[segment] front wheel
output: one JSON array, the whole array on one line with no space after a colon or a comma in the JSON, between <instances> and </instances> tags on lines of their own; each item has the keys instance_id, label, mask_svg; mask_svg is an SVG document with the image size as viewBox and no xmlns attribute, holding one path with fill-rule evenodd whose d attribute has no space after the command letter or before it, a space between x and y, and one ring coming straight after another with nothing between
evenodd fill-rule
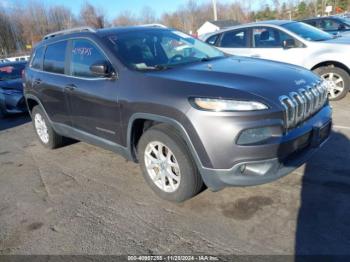
<instances>
[{"instance_id":1,"label":"front wheel","mask_svg":"<svg viewBox=\"0 0 350 262\"><path fill-rule=\"evenodd\" d=\"M185 143L179 134L171 128L166 125L160 124L149 129L141 136L138 146L138 154L140 163L144 178L153 191L163 199L176 202L182 202L198 194L203 187L203 182L201 177Z\"/></svg>"},{"instance_id":2,"label":"front wheel","mask_svg":"<svg viewBox=\"0 0 350 262\"><path fill-rule=\"evenodd\" d=\"M329 100L334 100L334 101L343 99L347 94L349 92L350 82L350 78L347 72L344 70L338 67L331 67L327 66L329 67L321 67L315 70L316 73L329 82L329 87L328 91L329 95Z\"/></svg>"}]
</instances>

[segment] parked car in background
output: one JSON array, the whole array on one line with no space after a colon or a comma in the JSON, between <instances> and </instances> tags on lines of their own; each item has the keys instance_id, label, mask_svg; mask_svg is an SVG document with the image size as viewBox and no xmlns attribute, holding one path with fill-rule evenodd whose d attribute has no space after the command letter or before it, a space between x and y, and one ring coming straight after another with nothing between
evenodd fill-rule
<instances>
[{"instance_id":1,"label":"parked car in background","mask_svg":"<svg viewBox=\"0 0 350 262\"><path fill-rule=\"evenodd\" d=\"M23 56L7 57L6 60L12 62L28 61L30 57L29 55L25 55Z\"/></svg>"},{"instance_id":2,"label":"parked car in background","mask_svg":"<svg viewBox=\"0 0 350 262\"><path fill-rule=\"evenodd\" d=\"M4 59L0 59L0 63L4 63L11 62L7 59L3 58Z\"/></svg>"},{"instance_id":3,"label":"parked car in background","mask_svg":"<svg viewBox=\"0 0 350 262\"><path fill-rule=\"evenodd\" d=\"M307 19L301 21L331 34L335 35L339 34L344 35L350 35L350 19L345 17L339 16L329 16L325 17L319 17Z\"/></svg>"},{"instance_id":4,"label":"parked car in background","mask_svg":"<svg viewBox=\"0 0 350 262\"><path fill-rule=\"evenodd\" d=\"M146 183L162 198L173 201L184 201L202 190L204 184L215 191L231 185L241 186L255 185L269 182L288 174L305 162L327 139L331 129L331 111L327 98L327 83L311 72L303 68L265 60L227 56L222 52L188 35L173 29L140 26L96 30L85 28L54 33L46 37L37 46L25 74L25 97L38 138L46 148L57 148L68 137L94 144L121 154L128 159L140 163Z\"/></svg>"},{"instance_id":5,"label":"parked car in background","mask_svg":"<svg viewBox=\"0 0 350 262\"><path fill-rule=\"evenodd\" d=\"M27 62L7 62L9 63L0 64L0 116L4 116L8 114L25 112L27 111L25 102L23 94L23 83L22 76Z\"/></svg>"},{"instance_id":6,"label":"parked car in background","mask_svg":"<svg viewBox=\"0 0 350 262\"><path fill-rule=\"evenodd\" d=\"M349 91L350 85L350 40L343 37L337 37L309 25L301 22L278 20L273 20L243 25L223 30L206 36L203 40L212 45L229 54L266 59L298 65L313 71L329 82L329 98L332 100L338 100L344 98Z\"/></svg>"}]
</instances>

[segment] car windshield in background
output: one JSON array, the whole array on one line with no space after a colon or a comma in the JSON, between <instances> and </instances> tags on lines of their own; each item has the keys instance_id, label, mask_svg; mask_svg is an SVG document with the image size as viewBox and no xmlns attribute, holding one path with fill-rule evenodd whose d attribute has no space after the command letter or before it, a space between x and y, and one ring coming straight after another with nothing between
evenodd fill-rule
<instances>
[{"instance_id":1,"label":"car windshield in background","mask_svg":"<svg viewBox=\"0 0 350 262\"><path fill-rule=\"evenodd\" d=\"M350 26L350 19L345 17L339 17L338 19L342 22L348 26Z\"/></svg>"},{"instance_id":2,"label":"car windshield in background","mask_svg":"<svg viewBox=\"0 0 350 262\"><path fill-rule=\"evenodd\" d=\"M137 31L117 34L108 37L113 44L113 48L119 58L124 64L130 68L138 70L160 70L189 63L203 61L207 61L212 59L224 57L224 53L198 40L179 31L161 30L149 30L145 31Z\"/></svg>"},{"instance_id":3,"label":"car windshield in background","mask_svg":"<svg viewBox=\"0 0 350 262\"><path fill-rule=\"evenodd\" d=\"M282 27L287 29L308 41L324 41L333 39L334 37L328 33L325 32L307 24L299 22L293 22L282 25Z\"/></svg>"},{"instance_id":4,"label":"car windshield in background","mask_svg":"<svg viewBox=\"0 0 350 262\"><path fill-rule=\"evenodd\" d=\"M20 66L8 65L6 66L0 66L0 81L5 81L10 80L17 79L22 77L22 71L23 71L25 66Z\"/></svg>"}]
</instances>

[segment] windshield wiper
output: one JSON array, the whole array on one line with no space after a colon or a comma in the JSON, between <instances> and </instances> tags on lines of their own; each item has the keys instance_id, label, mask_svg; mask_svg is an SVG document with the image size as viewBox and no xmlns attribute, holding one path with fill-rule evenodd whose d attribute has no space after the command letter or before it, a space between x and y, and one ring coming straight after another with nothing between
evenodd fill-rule
<instances>
[{"instance_id":1,"label":"windshield wiper","mask_svg":"<svg viewBox=\"0 0 350 262\"><path fill-rule=\"evenodd\" d=\"M136 67L137 70L142 71L161 71L166 70L172 68L167 65L163 65L159 64L159 65L152 66L142 67Z\"/></svg>"}]
</instances>

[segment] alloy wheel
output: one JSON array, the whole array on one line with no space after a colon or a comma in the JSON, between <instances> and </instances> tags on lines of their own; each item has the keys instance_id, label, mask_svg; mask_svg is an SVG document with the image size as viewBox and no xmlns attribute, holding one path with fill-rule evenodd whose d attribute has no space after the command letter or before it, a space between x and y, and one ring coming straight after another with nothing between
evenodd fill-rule
<instances>
[{"instance_id":1,"label":"alloy wheel","mask_svg":"<svg viewBox=\"0 0 350 262\"><path fill-rule=\"evenodd\" d=\"M34 123L36 131L38 135L42 142L46 144L49 142L49 138L48 129L44 119L39 113L36 113L34 119Z\"/></svg>"},{"instance_id":2,"label":"alloy wheel","mask_svg":"<svg viewBox=\"0 0 350 262\"><path fill-rule=\"evenodd\" d=\"M343 93L345 83L343 78L338 74L331 72L332 73L327 73L322 75L321 77L327 81L329 82L328 88L329 98L331 99L335 99L340 95Z\"/></svg>"},{"instance_id":3,"label":"alloy wheel","mask_svg":"<svg viewBox=\"0 0 350 262\"><path fill-rule=\"evenodd\" d=\"M152 180L155 185L163 191L169 193L175 192L178 188L180 184L181 177L180 168L178 163L172 151L167 146L162 143L157 141L154 141L149 143L146 147L144 156L145 166L148 174Z\"/></svg>"}]
</instances>

